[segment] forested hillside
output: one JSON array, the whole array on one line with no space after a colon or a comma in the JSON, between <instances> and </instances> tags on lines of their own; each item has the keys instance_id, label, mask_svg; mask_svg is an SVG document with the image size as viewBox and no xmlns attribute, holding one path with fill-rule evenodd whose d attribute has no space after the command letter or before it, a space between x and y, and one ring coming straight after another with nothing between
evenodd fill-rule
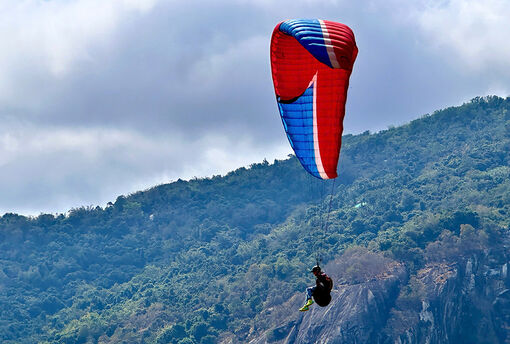
<instances>
[{"instance_id":1,"label":"forested hillside","mask_svg":"<svg viewBox=\"0 0 510 344\"><path fill-rule=\"evenodd\" d=\"M403 126L376 133L344 136L338 182L322 182L307 175L293 156L284 161L264 162L234 171L225 176L175 182L119 198L105 208L83 207L58 216L45 214L32 218L7 213L0 218L0 342L5 343L212 343L226 341L245 343L275 326L275 318L266 316L268 311L283 304L313 281L308 271L315 262L315 249L320 246L325 264L338 257L350 246L363 246L375 254L405 265L409 275L409 284L400 293L392 321L405 320L405 310L419 301L421 293L417 280L427 263L456 261L480 252L494 251L508 261L504 239L510 228L510 98L485 97L423 117ZM359 261L343 269L343 280L363 279L369 266ZM321 230L327 218L327 232ZM275 331L273 341L280 339Z\"/></svg>"}]
</instances>

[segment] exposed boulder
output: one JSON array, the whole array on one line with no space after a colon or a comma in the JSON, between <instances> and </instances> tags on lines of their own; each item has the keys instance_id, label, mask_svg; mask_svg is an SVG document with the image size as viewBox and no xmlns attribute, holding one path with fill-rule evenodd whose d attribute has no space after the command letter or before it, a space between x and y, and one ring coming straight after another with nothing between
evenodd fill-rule
<instances>
[{"instance_id":1,"label":"exposed boulder","mask_svg":"<svg viewBox=\"0 0 510 344\"><path fill-rule=\"evenodd\" d=\"M390 333L391 342L402 344L407 343L510 343L510 288L507 272L508 262L501 263L484 255L472 257L457 263L438 263L430 264L420 270L412 279L421 284L421 295L417 295L421 302L419 309L414 308L410 302L393 310L386 330ZM408 323L408 327L402 326L405 316L414 315L416 321Z\"/></svg>"},{"instance_id":2,"label":"exposed boulder","mask_svg":"<svg viewBox=\"0 0 510 344\"><path fill-rule=\"evenodd\" d=\"M377 254L364 250L359 251L347 253L339 260L325 267L325 271L334 278L335 286L332 292L332 300L329 306L321 308L314 304L309 312L299 313L297 310L304 300L304 295L296 295L285 304L272 310L267 316L273 317L278 325L261 336L249 342L254 344L273 343L364 343L380 342L383 338L381 330L385 325L391 309L398 295L400 284L406 281L406 271L403 265ZM289 309L294 310L285 318L279 318ZM345 280L347 275L354 281L349 283ZM357 270L364 266L363 272Z\"/></svg>"},{"instance_id":3,"label":"exposed boulder","mask_svg":"<svg viewBox=\"0 0 510 344\"><path fill-rule=\"evenodd\" d=\"M332 294L332 304L323 308L313 305L308 313L297 312L305 297L301 294L294 295L287 303L271 309L267 314L276 326L249 342L253 344L277 343L281 344L328 343L432 344L455 343L501 343L510 344L510 278L508 270L509 263L506 251L495 252L490 250L480 251L470 256L459 256L457 261L430 262L409 277L404 265L375 253L358 249L325 268L335 279L336 284Z\"/></svg>"}]
</instances>

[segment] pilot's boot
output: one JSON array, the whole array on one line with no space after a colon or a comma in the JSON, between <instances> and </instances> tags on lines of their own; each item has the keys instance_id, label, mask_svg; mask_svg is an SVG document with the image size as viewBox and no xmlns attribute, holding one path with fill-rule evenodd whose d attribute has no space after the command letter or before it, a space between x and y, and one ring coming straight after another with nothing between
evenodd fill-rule
<instances>
[{"instance_id":1,"label":"pilot's boot","mask_svg":"<svg viewBox=\"0 0 510 344\"><path fill-rule=\"evenodd\" d=\"M309 310L309 306L313 304L315 302L311 299L309 299L302 308L299 309L299 311L303 311L301 312L307 311Z\"/></svg>"}]
</instances>

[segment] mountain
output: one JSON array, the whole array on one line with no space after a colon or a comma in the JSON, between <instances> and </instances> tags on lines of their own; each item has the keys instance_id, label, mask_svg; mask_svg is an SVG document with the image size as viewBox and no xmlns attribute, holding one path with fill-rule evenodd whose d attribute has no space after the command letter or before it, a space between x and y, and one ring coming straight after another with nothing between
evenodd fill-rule
<instances>
[{"instance_id":1,"label":"mountain","mask_svg":"<svg viewBox=\"0 0 510 344\"><path fill-rule=\"evenodd\" d=\"M461 106L444 109L405 125L376 133L344 136L338 180L323 182L307 175L294 157L251 165L223 176L174 182L118 198L106 207L81 207L65 214L30 217L5 213L0 219L0 340L4 343L260 343L366 342L375 343L510 343L510 284L508 276L508 237L510 221L510 98L479 97ZM297 313L306 286L314 283L309 271L318 253L335 281L332 304L327 308L313 307L310 313Z\"/></svg>"}]
</instances>

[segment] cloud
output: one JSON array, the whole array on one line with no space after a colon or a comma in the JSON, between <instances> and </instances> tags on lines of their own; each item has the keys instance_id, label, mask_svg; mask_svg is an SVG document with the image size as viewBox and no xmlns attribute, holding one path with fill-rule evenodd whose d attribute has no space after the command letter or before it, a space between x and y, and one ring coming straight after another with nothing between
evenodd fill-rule
<instances>
[{"instance_id":1,"label":"cloud","mask_svg":"<svg viewBox=\"0 0 510 344\"><path fill-rule=\"evenodd\" d=\"M505 42L510 35L510 27L507 22L510 15L510 8L507 1L495 0L478 1L474 0L451 0L453 1L429 2L425 10L415 14L418 25L430 46L443 51L445 55L451 55L450 59L466 68L470 68L471 72L487 73L504 66L506 74L510 76L510 46Z\"/></svg>"},{"instance_id":2,"label":"cloud","mask_svg":"<svg viewBox=\"0 0 510 344\"><path fill-rule=\"evenodd\" d=\"M275 104L269 64L269 40L275 24L287 18L314 17L340 21L353 27L360 51L351 80L345 125L346 132L374 131L405 122L442 107L459 104L475 96L490 93L505 95L509 81L510 48L504 42L510 30L505 20L510 14L503 1L411 1L399 0L354 2L346 1L310 1L222 0L206 2L123 0L111 1L89 0L8 0L0 3L4 19L0 24L0 38L5 48L0 53L0 210L37 214L42 211L54 212L89 204L102 204L124 194L174 179L217 174L263 159L284 158L290 151Z\"/></svg>"},{"instance_id":3,"label":"cloud","mask_svg":"<svg viewBox=\"0 0 510 344\"><path fill-rule=\"evenodd\" d=\"M118 195L145 189L162 182L174 180L184 176L188 177L218 174L223 174L240 166L245 166L255 161L260 161L267 156L283 156L286 152L283 145L277 146L271 150L261 149L252 149L255 145L247 137L234 142L225 136L212 133L195 140L187 140L184 134L176 132L171 135L146 136L132 130L105 129L100 127L83 129L50 127L12 126L0 133L0 189L2 193L0 200L0 211L5 212L12 211L12 204L16 204L16 211L27 214L61 211L84 205L104 205L109 201L113 201Z\"/></svg>"},{"instance_id":4,"label":"cloud","mask_svg":"<svg viewBox=\"0 0 510 344\"><path fill-rule=\"evenodd\" d=\"M25 0L23 1L6 1L2 3L3 20L0 24L0 35L4 48L0 52L0 100L3 105L17 106L20 99L28 95L34 103L40 102L40 92L49 82L56 82L70 74L75 64L93 59L94 49L107 43L122 21L136 13L141 15L148 12L154 4L153 0L135 0L103 1L97 0L51 1Z\"/></svg>"}]
</instances>

